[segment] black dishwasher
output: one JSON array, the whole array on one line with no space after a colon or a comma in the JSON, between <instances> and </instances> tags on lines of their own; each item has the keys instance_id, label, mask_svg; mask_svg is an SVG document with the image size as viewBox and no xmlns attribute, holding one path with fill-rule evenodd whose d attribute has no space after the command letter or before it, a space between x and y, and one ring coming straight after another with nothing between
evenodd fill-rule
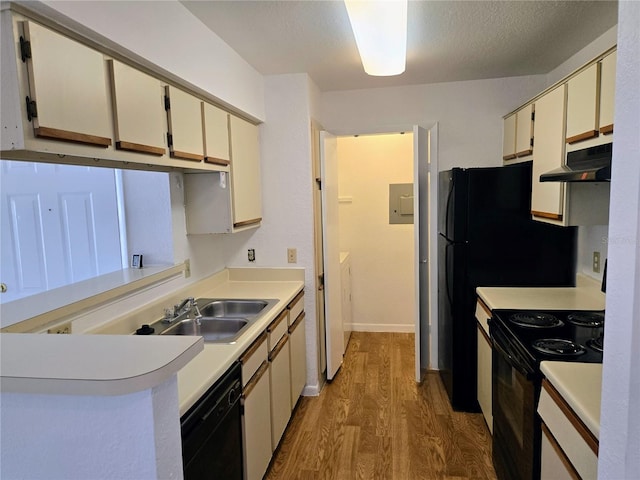
<instances>
[{"instance_id":1,"label":"black dishwasher","mask_svg":"<svg viewBox=\"0 0 640 480\"><path fill-rule=\"evenodd\" d=\"M241 364L235 363L202 397L181 419L182 447L184 476L185 480L242 480L243 476L241 408L240 400L241 394Z\"/></svg>"}]
</instances>

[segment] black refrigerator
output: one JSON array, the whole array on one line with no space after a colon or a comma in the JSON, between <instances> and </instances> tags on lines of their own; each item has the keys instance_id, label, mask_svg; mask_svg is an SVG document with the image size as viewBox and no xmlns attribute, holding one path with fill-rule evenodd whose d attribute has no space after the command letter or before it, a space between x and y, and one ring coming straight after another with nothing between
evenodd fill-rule
<instances>
[{"instance_id":1,"label":"black refrigerator","mask_svg":"<svg viewBox=\"0 0 640 480\"><path fill-rule=\"evenodd\" d=\"M454 410L465 411L479 411L477 400L477 333L475 316L476 286L575 286L577 228L556 226L532 220L530 214L532 166L529 162L505 167L457 169L439 172L438 231L438 365L443 382Z\"/></svg>"}]
</instances>

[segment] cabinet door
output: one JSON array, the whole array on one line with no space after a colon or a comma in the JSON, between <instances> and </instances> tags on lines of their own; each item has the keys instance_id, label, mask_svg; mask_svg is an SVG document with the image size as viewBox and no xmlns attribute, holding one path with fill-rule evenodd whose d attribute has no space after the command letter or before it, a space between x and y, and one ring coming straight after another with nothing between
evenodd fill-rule
<instances>
[{"instance_id":1,"label":"cabinet door","mask_svg":"<svg viewBox=\"0 0 640 480\"><path fill-rule=\"evenodd\" d=\"M568 81L566 139L566 143L572 144L598 136L600 75L600 64L597 62Z\"/></svg>"},{"instance_id":2,"label":"cabinet door","mask_svg":"<svg viewBox=\"0 0 640 480\"><path fill-rule=\"evenodd\" d=\"M492 400L492 350L490 340L483 328L478 325L477 330L477 398L489 430L493 433Z\"/></svg>"},{"instance_id":3,"label":"cabinet door","mask_svg":"<svg viewBox=\"0 0 640 480\"><path fill-rule=\"evenodd\" d=\"M600 110L599 132L606 135L613 133L615 93L615 82L616 64L617 56L615 51L603 59L601 63Z\"/></svg>"},{"instance_id":4,"label":"cabinet door","mask_svg":"<svg viewBox=\"0 0 640 480\"><path fill-rule=\"evenodd\" d=\"M530 104L518 111L516 115L516 156L521 157L529 155L533 153L533 145L534 123L533 115L534 113L534 104Z\"/></svg>"},{"instance_id":5,"label":"cabinet door","mask_svg":"<svg viewBox=\"0 0 640 480\"><path fill-rule=\"evenodd\" d=\"M516 157L516 114L513 114L508 117L504 119L503 128L503 160L510 160Z\"/></svg>"},{"instance_id":6,"label":"cabinet door","mask_svg":"<svg viewBox=\"0 0 640 480\"><path fill-rule=\"evenodd\" d=\"M286 334L272 351L270 355L270 381L271 403L272 451L276 449L285 430L291 415L291 389L290 366L289 339Z\"/></svg>"},{"instance_id":7,"label":"cabinet door","mask_svg":"<svg viewBox=\"0 0 640 480\"><path fill-rule=\"evenodd\" d=\"M123 150L159 155L164 155L166 151L164 141L166 129L166 117L164 109L164 88L160 81L135 69L114 60L108 60L111 86L116 148Z\"/></svg>"},{"instance_id":8,"label":"cabinet door","mask_svg":"<svg viewBox=\"0 0 640 480\"><path fill-rule=\"evenodd\" d=\"M542 423L541 448L541 480L575 480L580 478L571 463L553 437L544 423Z\"/></svg>"},{"instance_id":9,"label":"cabinet door","mask_svg":"<svg viewBox=\"0 0 640 480\"><path fill-rule=\"evenodd\" d=\"M262 217L261 178L258 127L246 121L232 115L230 119L231 151L231 172L233 205L234 227L237 228L251 225L260 224Z\"/></svg>"},{"instance_id":10,"label":"cabinet door","mask_svg":"<svg viewBox=\"0 0 640 480\"><path fill-rule=\"evenodd\" d=\"M243 394L243 403L244 409L243 420L244 436L243 434L245 475L245 480L259 480L263 478L272 456L271 413L269 378L269 364L265 361L257 372L245 386Z\"/></svg>"},{"instance_id":11,"label":"cabinet door","mask_svg":"<svg viewBox=\"0 0 640 480\"><path fill-rule=\"evenodd\" d=\"M166 86L166 95L169 101L167 112L168 126L171 140L169 142L171 157L194 161L204 161L204 146L202 122L202 112L201 101L195 97L181 90L171 86Z\"/></svg>"},{"instance_id":12,"label":"cabinet door","mask_svg":"<svg viewBox=\"0 0 640 480\"><path fill-rule=\"evenodd\" d=\"M26 101L33 106L31 113L35 136L103 147L107 147L112 144L104 59L102 54L32 22L23 22L24 36L31 44L31 57L26 61L29 78L29 96Z\"/></svg>"},{"instance_id":13,"label":"cabinet door","mask_svg":"<svg viewBox=\"0 0 640 480\"><path fill-rule=\"evenodd\" d=\"M218 108L205 102L202 102L202 113L204 129L204 146L205 162L225 166L230 164L229 133L229 114Z\"/></svg>"},{"instance_id":14,"label":"cabinet door","mask_svg":"<svg viewBox=\"0 0 640 480\"><path fill-rule=\"evenodd\" d=\"M536 217L561 221L563 217L565 188L563 182L540 182L540 174L560 167L564 162L565 135L564 130L565 88L563 84L536 101L536 146L533 157L532 198L531 207L534 218Z\"/></svg>"},{"instance_id":15,"label":"cabinet door","mask_svg":"<svg viewBox=\"0 0 640 480\"><path fill-rule=\"evenodd\" d=\"M306 383L306 356L305 315L303 311L298 317L289 330L290 334L290 351L291 373L291 408L295 407L304 387Z\"/></svg>"}]
</instances>

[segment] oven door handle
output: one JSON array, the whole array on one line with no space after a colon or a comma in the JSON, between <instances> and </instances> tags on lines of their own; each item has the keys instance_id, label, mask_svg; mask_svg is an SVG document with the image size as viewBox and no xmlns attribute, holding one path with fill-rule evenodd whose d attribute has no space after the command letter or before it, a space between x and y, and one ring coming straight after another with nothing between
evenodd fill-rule
<instances>
[{"instance_id":1,"label":"oven door handle","mask_svg":"<svg viewBox=\"0 0 640 480\"><path fill-rule=\"evenodd\" d=\"M497 350L505 359L509 365L516 369L519 372L528 380L530 380L534 377L534 373L529 366L520 361L512 355L507 352L505 348L501 346L499 342L495 337L495 331L494 336L492 340L493 348Z\"/></svg>"}]
</instances>

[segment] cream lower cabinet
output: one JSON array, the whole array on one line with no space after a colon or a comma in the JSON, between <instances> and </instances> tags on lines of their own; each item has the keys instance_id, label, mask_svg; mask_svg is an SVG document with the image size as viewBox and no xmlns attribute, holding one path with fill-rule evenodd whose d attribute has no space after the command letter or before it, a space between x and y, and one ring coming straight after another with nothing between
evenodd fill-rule
<instances>
[{"instance_id":1,"label":"cream lower cabinet","mask_svg":"<svg viewBox=\"0 0 640 480\"><path fill-rule=\"evenodd\" d=\"M489 430L493 433L492 400L492 348L489 333L488 321L491 316L491 312L485 304L478 298L475 315L477 322L477 399Z\"/></svg>"},{"instance_id":2,"label":"cream lower cabinet","mask_svg":"<svg viewBox=\"0 0 640 480\"><path fill-rule=\"evenodd\" d=\"M272 453L271 414L269 362L265 360L243 390L243 435L245 475L245 480L259 480L263 478L271 459Z\"/></svg>"},{"instance_id":3,"label":"cream lower cabinet","mask_svg":"<svg viewBox=\"0 0 640 480\"><path fill-rule=\"evenodd\" d=\"M277 448L291 416L291 376L290 372L291 366L289 350L289 337L286 333L269 354L270 371L271 413L271 430L272 438L271 445L273 452Z\"/></svg>"},{"instance_id":4,"label":"cream lower cabinet","mask_svg":"<svg viewBox=\"0 0 640 480\"><path fill-rule=\"evenodd\" d=\"M568 459L556 441L553 437L544 423L542 423L541 448L541 480L575 480L580 478Z\"/></svg>"},{"instance_id":5,"label":"cream lower cabinet","mask_svg":"<svg viewBox=\"0 0 640 480\"><path fill-rule=\"evenodd\" d=\"M294 408L297 403L306 383L306 355L305 320L305 314L303 311L289 328L290 348L291 380L291 407Z\"/></svg>"}]
</instances>

